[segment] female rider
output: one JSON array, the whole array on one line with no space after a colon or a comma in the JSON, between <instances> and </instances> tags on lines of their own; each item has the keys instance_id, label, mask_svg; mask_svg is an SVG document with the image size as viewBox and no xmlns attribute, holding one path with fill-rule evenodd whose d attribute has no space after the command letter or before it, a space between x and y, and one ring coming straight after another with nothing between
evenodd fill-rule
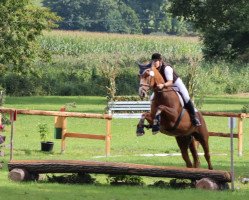
<instances>
[{"instance_id":1,"label":"female rider","mask_svg":"<svg viewBox=\"0 0 249 200\"><path fill-rule=\"evenodd\" d=\"M164 62L162 58L162 55L158 53L154 53L151 58L152 64L155 66L162 76L165 82L164 84L160 84L156 86L160 89L162 89L168 87L177 87L179 90L184 101L185 107L189 112L192 124L195 126L201 126L201 124L198 118L197 118L194 106L191 100L187 89L183 82L172 67Z\"/></svg>"}]
</instances>

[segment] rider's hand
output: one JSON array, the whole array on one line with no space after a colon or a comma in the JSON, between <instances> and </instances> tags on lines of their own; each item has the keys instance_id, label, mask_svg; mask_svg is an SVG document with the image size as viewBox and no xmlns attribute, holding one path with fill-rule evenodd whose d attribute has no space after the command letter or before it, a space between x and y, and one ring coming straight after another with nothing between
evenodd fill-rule
<instances>
[{"instance_id":1,"label":"rider's hand","mask_svg":"<svg viewBox=\"0 0 249 200\"><path fill-rule=\"evenodd\" d=\"M158 84L157 87L159 89L163 89L164 88L164 84Z\"/></svg>"}]
</instances>

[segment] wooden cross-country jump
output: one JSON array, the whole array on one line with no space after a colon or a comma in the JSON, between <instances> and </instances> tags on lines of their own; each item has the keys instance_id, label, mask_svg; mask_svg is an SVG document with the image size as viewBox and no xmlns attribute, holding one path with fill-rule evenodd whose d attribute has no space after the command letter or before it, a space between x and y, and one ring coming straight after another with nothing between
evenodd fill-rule
<instances>
[{"instance_id":1,"label":"wooden cross-country jump","mask_svg":"<svg viewBox=\"0 0 249 200\"><path fill-rule=\"evenodd\" d=\"M165 166L158 166L139 164L121 163L109 162L87 161L63 160L13 160L8 163L9 173L9 179L16 181L22 181L33 175L38 176L36 175L47 173L90 173L101 174L124 175L134 175L156 177L178 178L181 179L202 180L207 178L217 184L224 184L231 181L231 174L227 171L192 168L169 167Z\"/></svg>"}]
</instances>

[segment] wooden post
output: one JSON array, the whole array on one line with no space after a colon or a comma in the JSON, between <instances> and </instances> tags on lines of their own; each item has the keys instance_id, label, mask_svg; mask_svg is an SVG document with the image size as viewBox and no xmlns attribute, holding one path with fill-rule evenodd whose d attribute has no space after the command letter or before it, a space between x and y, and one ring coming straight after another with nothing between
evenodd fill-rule
<instances>
[{"instance_id":1,"label":"wooden post","mask_svg":"<svg viewBox=\"0 0 249 200\"><path fill-rule=\"evenodd\" d=\"M110 145L111 139L111 120L109 119L107 119L106 126L106 136L105 140L106 144L106 156L110 156L110 149L111 143Z\"/></svg>"},{"instance_id":2,"label":"wooden post","mask_svg":"<svg viewBox=\"0 0 249 200\"><path fill-rule=\"evenodd\" d=\"M64 153L66 144L65 138L66 140L66 128L67 124L66 117L63 117L62 126L62 133L61 148L61 153Z\"/></svg>"},{"instance_id":3,"label":"wooden post","mask_svg":"<svg viewBox=\"0 0 249 200\"><path fill-rule=\"evenodd\" d=\"M65 149L65 142L66 136L65 138L66 130L67 122L66 117L62 116L57 116L56 115L57 119L55 126L56 128L56 126L62 130L60 130L61 132L61 140L62 138L61 145L61 153L64 153ZM66 107L62 107L60 110L61 112L65 112L66 111Z\"/></svg>"},{"instance_id":4,"label":"wooden post","mask_svg":"<svg viewBox=\"0 0 249 200\"><path fill-rule=\"evenodd\" d=\"M238 119L238 156L242 156L243 146L243 119L242 114Z\"/></svg>"}]
</instances>

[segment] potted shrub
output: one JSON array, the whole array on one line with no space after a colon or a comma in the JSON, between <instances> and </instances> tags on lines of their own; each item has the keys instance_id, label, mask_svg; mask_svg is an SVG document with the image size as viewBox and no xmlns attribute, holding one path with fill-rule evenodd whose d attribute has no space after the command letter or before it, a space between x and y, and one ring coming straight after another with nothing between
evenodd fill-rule
<instances>
[{"instance_id":1,"label":"potted shrub","mask_svg":"<svg viewBox=\"0 0 249 200\"><path fill-rule=\"evenodd\" d=\"M49 131L48 133L48 128L47 124L43 123L39 123L41 124L38 124L38 131L40 135L41 143L41 151L52 151L53 149L54 143L50 141L48 141L48 137Z\"/></svg>"}]
</instances>

